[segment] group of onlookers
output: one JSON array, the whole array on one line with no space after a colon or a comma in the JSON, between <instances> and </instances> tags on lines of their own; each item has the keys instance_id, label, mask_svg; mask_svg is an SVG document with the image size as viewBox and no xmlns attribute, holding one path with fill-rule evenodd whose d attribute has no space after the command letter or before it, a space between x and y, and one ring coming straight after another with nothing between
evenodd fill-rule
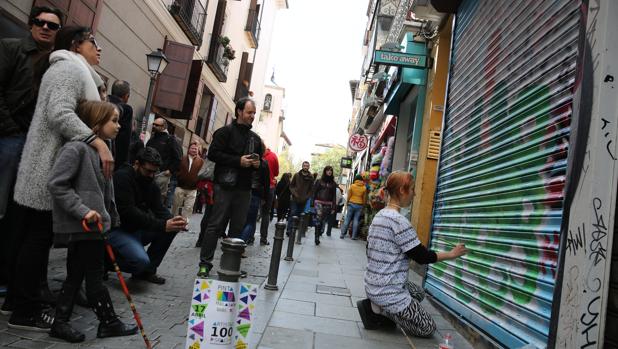
<instances>
[{"instance_id":1,"label":"group of onlookers","mask_svg":"<svg viewBox=\"0 0 618 349\"><path fill-rule=\"evenodd\" d=\"M165 180L154 182L155 176L169 179L171 171L179 176L178 198L188 198L195 183L191 176L202 160L195 157L195 149L190 147L188 155L181 160L180 149L167 132L163 119L154 120L158 125L151 141L145 148L133 128L133 110L129 104L130 84L119 79L112 84L110 96L104 95L107 88L94 68L100 62L102 51L90 29L82 26L64 26L62 11L49 7L33 7L29 18L30 34L24 38L0 40L0 171L0 227L4 259L1 267L7 274L7 292L0 311L9 316L8 327L48 332L53 336L72 342L84 341L84 335L69 324L74 302L83 297L99 318L98 337L131 335L137 332L137 327L122 323L116 315L107 289L103 283L106 273L103 233L107 234L123 271L132 273L134 278L160 284L166 281L156 272L177 232L186 229L187 219L179 215L175 216L163 205L161 189ZM67 275L59 295L53 297L47 285L47 266L51 245L67 248Z\"/></svg>"}]
</instances>

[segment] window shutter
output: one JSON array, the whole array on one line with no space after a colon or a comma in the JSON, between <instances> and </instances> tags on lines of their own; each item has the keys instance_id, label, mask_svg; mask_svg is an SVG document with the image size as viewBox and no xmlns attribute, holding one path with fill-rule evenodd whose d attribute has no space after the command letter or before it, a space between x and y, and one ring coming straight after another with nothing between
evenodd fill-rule
<instances>
[{"instance_id":1,"label":"window shutter","mask_svg":"<svg viewBox=\"0 0 618 349\"><path fill-rule=\"evenodd\" d=\"M90 27L95 34L98 23L98 21L103 5L103 0L36 0L33 6L46 6L58 8L65 14L65 25L78 25Z\"/></svg>"},{"instance_id":2,"label":"window shutter","mask_svg":"<svg viewBox=\"0 0 618 349\"><path fill-rule=\"evenodd\" d=\"M220 0L217 5L217 8L215 16L209 52L208 59L214 62L216 55L216 53L219 42L219 38L221 35L222 29L224 22L225 13L226 5L226 0Z\"/></svg>"},{"instance_id":3,"label":"window shutter","mask_svg":"<svg viewBox=\"0 0 618 349\"><path fill-rule=\"evenodd\" d=\"M257 16L257 0L251 0L249 11L249 16L248 14L245 30L248 31L252 29Z\"/></svg>"},{"instance_id":4,"label":"window shutter","mask_svg":"<svg viewBox=\"0 0 618 349\"><path fill-rule=\"evenodd\" d=\"M184 103L193 60L193 55L195 50L193 46L167 40L166 39L163 50L169 62L169 63L158 79L153 105L163 108L179 111L183 111Z\"/></svg>"},{"instance_id":5,"label":"window shutter","mask_svg":"<svg viewBox=\"0 0 618 349\"><path fill-rule=\"evenodd\" d=\"M184 100L182 111L176 111L172 113L171 118L191 120L195 118L196 110L196 104L199 108L199 100L201 100L201 93L202 89L201 76L203 61L201 60L193 60L191 66L189 78L187 83L186 94ZM196 124L193 121L193 126Z\"/></svg>"}]
</instances>

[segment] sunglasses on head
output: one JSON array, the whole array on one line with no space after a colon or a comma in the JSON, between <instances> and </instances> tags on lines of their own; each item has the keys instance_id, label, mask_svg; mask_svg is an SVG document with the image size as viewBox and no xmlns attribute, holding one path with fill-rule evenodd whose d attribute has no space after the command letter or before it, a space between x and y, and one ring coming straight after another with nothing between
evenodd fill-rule
<instances>
[{"instance_id":1,"label":"sunglasses on head","mask_svg":"<svg viewBox=\"0 0 618 349\"><path fill-rule=\"evenodd\" d=\"M43 27L47 24L47 28L53 31L56 31L60 29L61 27L61 25L60 24L44 20L37 18L32 19L32 21L33 24L39 27Z\"/></svg>"}]
</instances>

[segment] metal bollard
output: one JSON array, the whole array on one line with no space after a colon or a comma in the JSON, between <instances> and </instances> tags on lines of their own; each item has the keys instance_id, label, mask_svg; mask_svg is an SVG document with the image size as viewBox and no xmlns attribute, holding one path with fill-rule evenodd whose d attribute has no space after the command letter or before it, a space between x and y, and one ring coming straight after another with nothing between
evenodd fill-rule
<instances>
[{"instance_id":1,"label":"metal bollard","mask_svg":"<svg viewBox=\"0 0 618 349\"><path fill-rule=\"evenodd\" d=\"M310 220L310 215L308 214L304 214L304 212L301 216L301 220L299 225L299 229L301 237L305 237L306 236L306 232L308 228L309 218Z\"/></svg>"},{"instance_id":2,"label":"metal bollard","mask_svg":"<svg viewBox=\"0 0 618 349\"><path fill-rule=\"evenodd\" d=\"M302 223L304 219L304 213L301 213L301 215L299 219L296 222L294 226L294 229L296 233L295 239L295 243L299 245L303 244L302 243L301 240L304 235L301 233Z\"/></svg>"},{"instance_id":3,"label":"metal bollard","mask_svg":"<svg viewBox=\"0 0 618 349\"><path fill-rule=\"evenodd\" d=\"M291 232L288 238L288 242L286 258L285 256L284 260L287 261L294 261L293 256L294 244L295 236L298 244L299 236L297 230L299 219L297 216L293 216L292 219L292 227Z\"/></svg>"},{"instance_id":4,"label":"metal bollard","mask_svg":"<svg viewBox=\"0 0 618 349\"><path fill-rule=\"evenodd\" d=\"M286 226L286 224L282 222L278 222L274 225L276 226L274 239L269 271L267 283L265 284L264 288L268 290L278 290L277 281L282 248L284 237L284 233Z\"/></svg>"},{"instance_id":5,"label":"metal bollard","mask_svg":"<svg viewBox=\"0 0 618 349\"><path fill-rule=\"evenodd\" d=\"M219 280L229 282L238 282L241 274L240 272L241 256L246 246L245 242L241 239L233 238L227 238L222 240L222 250L223 252L220 263L220 267L218 271Z\"/></svg>"}]
</instances>

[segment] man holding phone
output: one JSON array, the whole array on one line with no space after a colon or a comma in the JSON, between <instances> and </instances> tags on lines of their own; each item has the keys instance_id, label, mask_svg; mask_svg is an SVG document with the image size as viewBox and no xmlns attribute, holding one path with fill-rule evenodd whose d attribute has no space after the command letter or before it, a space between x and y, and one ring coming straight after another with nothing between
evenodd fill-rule
<instances>
[{"instance_id":1,"label":"man holding phone","mask_svg":"<svg viewBox=\"0 0 618 349\"><path fill-rule=\"evenodd\" d=\"M254 101L249 98L242 98L236 103L235 110L236 119L230 124L215 131L208 153L208 158L215 163L214 180L214 203L209 221L201 245L198 277L208 277L213 265L212 262L217 245L218 238L223 235L225 229L229 223L228 237L239 238L243 229L250 203L252 174L260 165L260 156L263 152L261 138L250 130L255 117L256 109ZM243 277L247 275L241 271Z\"/></svg>"},{"instance_id":2,"label":"man holding phone","mask_svg":"<svg viewBox=\"0 0 618 349\"><path fill-rule=\"evenodd\" d=\"M133 278L143 280L157 284L164 284L166 280L160 276L156 272L177 233L182 230L186 230L187 220L181 216L173 216L160 200L160 189L154 182L154 178L162 162L160 154L153 147L146 147L139 150L134 166L124 165L114 173L114 183L115 201L120 218L121 226L110 231L109 242L118 253L118 261L122 270L133 274ZM142 246L150 244L147 252Z\"/></svg>"}]
</instances>

